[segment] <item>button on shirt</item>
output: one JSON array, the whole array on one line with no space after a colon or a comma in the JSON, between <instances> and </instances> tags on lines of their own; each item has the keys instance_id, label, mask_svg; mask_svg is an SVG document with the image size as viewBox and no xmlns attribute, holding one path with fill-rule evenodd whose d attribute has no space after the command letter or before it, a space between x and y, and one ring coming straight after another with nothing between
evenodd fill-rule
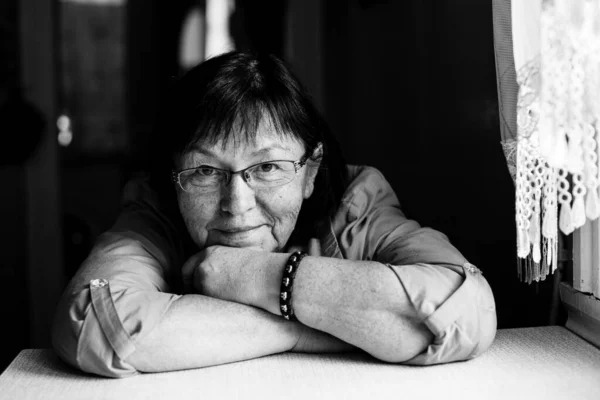
<instances>
[{"instance_id":1,"label":"button on shirt","mask_svg":"<svg viewBox=\"0 0 600 400\"><path fill-rule=\"evenodd\" d=\"M406 364L425 365L464 360L478 356L492 344L496 330L496 314L492 291L478 268L467 261L442 233L419 225L416 221L407 219L401 211L397 197L389 184L377 169L364 166L349 166L350 183L335 215L330 222L329 231L319 239L322 256L358 260L378 261L388 266L398 277L398 290L404 290L424 323L435 337L424 352L409 360ZM53 331L53 346L64 361L84 371L105 376L122 377L138 373L125 359L136 349L136 343L157 326L172 303L182 295L171 293L171 288L178 285L174 265L181 266L175 228L158 210L156 196L142 178L128 183L124 192L124 209L112 229L100 236L85 263L85 273L78 273L68 286L57 308Z\"/></svg>"}]
</instances>

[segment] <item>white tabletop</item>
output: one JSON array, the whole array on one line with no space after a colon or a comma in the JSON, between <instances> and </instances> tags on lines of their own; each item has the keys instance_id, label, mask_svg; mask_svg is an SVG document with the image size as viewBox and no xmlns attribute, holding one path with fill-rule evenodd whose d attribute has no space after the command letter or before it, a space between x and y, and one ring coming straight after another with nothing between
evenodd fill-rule
<instances>
[{"instance_id":1,"label":"white tabletop","mask_svg":"<svg viewBox=\"0 0 600 400\"><path fill-rule=\"evenodd\" d=\"M286 353L237 363L192 370L154 374L145 374L123 379L101 378L80 373L64 365L50 349L23 350L0 377L0 399L161 399L165 398L186 399L350 399L522 399L532 400L537 399L600 399L600 350L564 328L546 327L499 330L493 345L484 355L470 361L427 367L414 367L382 363L364 354L316 355Z\"/></svg>"}]
</instances>

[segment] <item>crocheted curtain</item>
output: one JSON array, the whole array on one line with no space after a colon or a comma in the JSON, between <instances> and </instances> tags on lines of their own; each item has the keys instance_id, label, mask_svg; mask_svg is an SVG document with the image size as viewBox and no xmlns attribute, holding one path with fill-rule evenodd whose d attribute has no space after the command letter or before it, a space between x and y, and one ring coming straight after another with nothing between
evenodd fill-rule
<instances>
[{"instance_id":1,"label":"crocheted curtain","mask_svg":"<svg viewBox=\"0 0 600 400\"><path fill-rule=\"evenodd\" d=\"M509 167L515 183L516 200L517 254L520 260L519 274L525 281L541 280L557 268L557 243L559 230L567 235L600 215L598 137L600 129L600 0L493 0L494 36L503 145Z\"/></svg>"}]
</instances>

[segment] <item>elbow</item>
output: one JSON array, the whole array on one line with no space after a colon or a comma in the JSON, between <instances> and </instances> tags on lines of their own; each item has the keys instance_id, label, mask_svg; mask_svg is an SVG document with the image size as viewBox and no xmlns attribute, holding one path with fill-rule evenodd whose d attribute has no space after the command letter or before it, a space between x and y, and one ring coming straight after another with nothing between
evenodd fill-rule
<instances>
[{"instance_id":1,"label":"elbow","mask_svg":"<svg viewBox=\"0 0 600 400\"><path fill-rule=\"evenodd\" d=\"M391 317L396 320L390 327L390 331L383 335L386 340L374 348L367 350L370 354L381 361L392 363L405 363L414 358L425 351L434 338L432 333L425 325L414 319L410 318L398 318L398 316Z\"/></svg>"},{"instance_id":2,"label":"elbow","mask_svg":"<svg viewBox=\"0 0 600 400\"><path fill-rule=\"evenodd\" d=\"M494 299L491 289L488 283L484 281L484 286L481 291L479 297L480 301L477 312L473 313L471 317L470 325L475 327L473 336L474 348L468 358L475 358L487 351L492 344L495 338L497 330L497 317Z\"/></svg>"},{"instance_id":3,"label":"elbow","mask_svg":"<svg viewBox=\"0 0 600 400\"><path fill-rule=\"evenodd\" d=\"M465 315L450 325L440 334L433 334L425 324L413 324L407 329L406 323L399 329L400 333L396 335L395 343L389 342L368 351L373 356L381 361L399 364L430 365L469 360L481 355L491 346L496 334L497 326L495 309L487 309L479 315Z\"/></svg>"},{"instance_id":4,"label":"elbow","mask_svg":"<svg viewBox=\"0 0 600 400\"><path fill-rule=\"evenodd\" d=\"M119 359L103 332L101 325L91 303L90 293L89 289L84 289L78 293L65 293L62 297L55 312L52 329L52 347L57 354L65 363L74 368L84 372L105 377L122 378L137 374L136 370Z\"/></svg>"},{"instance_id":5,"label":"elbow","mask_svg":"<svg viewBox=\"0 0 600 400\"><path fill-rule=\"evenodd\" d=\"M468 360L480 356L490 347L496 335L497 323L495 303L491 288L478 269L466 268L462 280L460 275L449 269L430 266L421 266L421 270L426 269L431 273L419 279L418 270L411 271L413 276L401 276L409 298L415 309L415 322L407 329L405 324L396 329L394 336L397 342L397 350L374 355L384 361L417 365L429 365ZM437 279L431 279L437 275Z\"/></svg>"},{"instance_id":6,"label":"elbow","mask_svg":"<svg viewBox=\"0 0 600 400\"><path fill-rule=\"evenodd\" d=\"M57 354L65 363L74 368L80 369L77 359L77 351L79 335L81 328L82 320L73 316L78 314L73 299L68 299L65 293L60 300L54 314L51 336L51 343L54 350Z\"/></svg>"},{"instance_id":7,"label":"elbow","mask_svg":"<svg viewBox=\"0 0 600 400\"><path fill-rule=\"evenodd\" d=\"M475 278L470 281L477 284L471 287L476 288L475 303L463 308L459 318L454 323L452 329L461 330L461 335L465 336L463 345L464 350L458 352L463 355L459 360L468 360L479 356L489 349L495 338L497 330L497 317L494 297L491 289L488 283L479 272Z\"/></svg>"},{"instance_id":8,"label":"elbow","mask_svg":"<svg viewBox=\"0 0 600 400\"><path fill-rule=\"evenodd\" d=\"M469 300L461 299L460 303L452 302L449 307L444 307L443 314L426 319L424 325L428 327L433 334L433 339L423 352L406 362L407 364L428 365L470 360L479 356L486 352L492 344L495 338L497 329L497 319L494 299L490 286L480 275L477 279L478 283L477 294Z\"/></svg>"}]
</instances>

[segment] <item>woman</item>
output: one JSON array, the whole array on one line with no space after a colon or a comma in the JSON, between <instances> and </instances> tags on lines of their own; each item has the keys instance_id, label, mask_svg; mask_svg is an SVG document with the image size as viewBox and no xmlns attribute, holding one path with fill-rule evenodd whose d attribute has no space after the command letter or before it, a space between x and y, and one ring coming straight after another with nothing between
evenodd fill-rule
<instances>
[{"instance_id":1,"label":"woman","mask_svg":"<svg viewBox=\"0 0 600 400\"><path fill-rule=\"evenodd\" d=\"M234 52L209 59L186 74L174 87L157 127L157 139L148 174L129 182L124 191L124 209L112 229L101 236L92 251L67 288L56 312L52 343L61 358L78 369L105 376L122 377L141 372L166 371L214 365L288 351L309 352L335 352L362 349L382 361L423 365L463 360L477 356L489 347L497 331L493 294L478 269L472 265L439 233L404 217L392 188L375 168L345 165L337 144L304 89L279 59Z\"/></svg>"}]
</instances>

